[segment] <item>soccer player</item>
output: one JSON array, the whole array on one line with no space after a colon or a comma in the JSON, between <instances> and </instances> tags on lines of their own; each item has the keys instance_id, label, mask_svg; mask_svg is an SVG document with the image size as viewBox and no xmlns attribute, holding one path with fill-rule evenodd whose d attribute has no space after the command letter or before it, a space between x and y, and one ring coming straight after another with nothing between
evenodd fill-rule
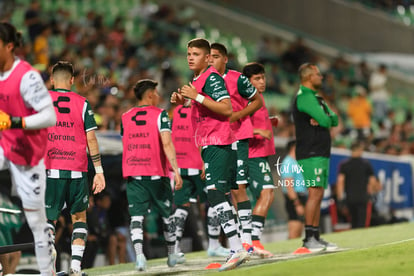
<instances>
[{"instance_id":1,"label":"soccer player","mask_svg":"<svg viewBox=\"0 0 414 276\"><path fill-rule=\"evenodd\" d=\"M5 22L0 22L0 129L1 133L0 144L0 170L10 169L12 181L22 202L26 219L34 237L36 259L42 276L56 275L53 266L52 255L55 254L50 233L48 229L44 201L46 181L46 172L43 160L46 151L47 127L52 126L57 122L51 98L39 73L32 68L27 62L21 60L14 55L15 49L21 46L21 34L17 32L14 26Z\"/></svg>"},{"instance_id":2,"label":"soccer player","mask_svg":"<svg viewBox=\"0 0 414 276\"><path fill-rule=\"evenodd\" d=\"M304 63L299 68L299 75L301 84L293 104L293 115L297 139L296 148L296 157L299 164L302 168L306 186L308 190L308 197L305 208L305 237L303 247L308 248L311 252L315 252L338 248L335 244L327 242L320 238L319 228L320 214L320 207L324 192L327 187L328 183L329 163L331 144L330 128L338 125L338 117L328 106L321 97L316 95L322 84L322 75L316 65L309 63Z\"/></svg>"},{"instance_id":3,"label":"soccer player","mask_svg":"<svg viewBox=\"0 0 414 276\"><path fill-rule=\"evenodd\" d=\"M228 59L227 50L225 46L219 43L212 43L211 47L209 64L213 66L222 76L225 81L226 86L230 96L233 112L230 118L230 126L236 137L237 155L237 160L236 189L232 189L231 192L233 199L237 204L237 210L238 216L242 229L241 235L244 248L248 251L253 252L252 241L252 210L250 201L246 192L248 184L248 153L249 139L253 137L253 127L250 118L251 115L262 107L263 103L261 98L255 87L249 81L246 77L239 72L227 69L226 66Z\"/></svg>"},{"instance_id":4,"label":"soccer player","mask_svg":"<svg viewBox=\"0 0 414 276\"><path fill-rule=\"evenodd\" d=\"M249 259L249 255L243 246L237 232L236 221L232 211L232 207L225 194L230 192L231 182L235 175L235 166L230 166L235 163L235 153L231 145L236 140L231 130L229 120L232 114L232 108L230 98L223 79L214 67L208 65L210 50L210 43L206 40L199 37L188 42L187 47L187 62L194 75L192 83L185 85L171 96L171 103L184 104L190 100L193 105L192 116L192 121L195 133L195 139L196 145L202 147L202 157L205 167L207 195L210 206L217 212L221 226L230 243L231 254L226 263L221 266L220 271L231 269L236 267Z\"/></svg>"},{"instance_id":5,"label":"soccer player","mask_svg":"<svg viewBox=\"0 0 414 276\"><path fill-rule=\"evenodd\" d=\"M166 111L157 107L160 99L157 88L158 83L148 78L137 82L134 88L135 95L138 101L137 106L129 110L122 115L121 130L123 145L123 177L127 179L127 197L129 205L131 237L133 242L136 254L136 270L141 271L146 271L146 258L143 253L143 225L144 217L151 208L156 208L161 215L163 222L164 236L167 244L168 254L167 266L172 267L183 262L183 255L174 253L176 240L174 219L172 213L173 195L169 179L168 161L173 170L176 190L182 189L182 179L178 168L175 149L172 142L170 120Z\"/></svg>"},{"instance_id":6,"label":"soccer player","mask_svg":"<svg viewBox=\"0 0 414 276\"><path fill-rule=\"evenodd\" d=\"M206 193L204 187L204 180L205 176L204 171L204 164L201 157L200 150L195 144L194 132L191 120L191 112L192 106L188 106L180 105L175 108L173 113L172 128L172 137L176 152L179 169L181 175L183 179L183 188L174 192L174 201L177 206L174 214L176 225L177 247L175 251L180 252L179 243L182 237L190 206L190 202L195 202L198 198L200 202L206 202ZM207 229L209 241L208 251L207 249L208 256L213 256L225 257L229 255L230 250L222 246L219 241L220 230L221 228L219 223L217 214L213 208L208 208L207 215Z\"/></svg>"},{"instance_id":7,"label":"soccer player","mask_svg":"<svg viewBox=\"0 0 414 276\"><path fill-rule=\"evenodd\" d=\"M81 264L88 232L86 217L89 199L89 189L87 173L88 169L87 148L95 169L92 189L95 194L101 192L105 187L105 181L97 139L95 133L97 126L94 118L94 114L88 101L84 98L71 90L74 79L74 70L71 63L64 61L59 61L52 68L51 82L55 88L50 92L55 108L57 121L55 126L48 128L47 151L45 158L45 163L47 171L46 201L46 212L49 226L54 238L56 222L64 206L70 209L73 226L71 250L72 255L69 276L81 276Z\"/></svg>"},{"instance_id":8,"label":"soccer player","mask_svg":"<svg viewBox=\"0 0 414 276\"><path fill-rule=\"evenodd\" d=\"M275 154L275 149L272 125L266 105L264 105L251 116L254 137L249 140L249 158L248 162L250 189L257 201L252 213L252 223L253 227L252 238L252 243L255 249L263 257L270 257L274 255L265 249L260 240L264 228L265 220L274 198L274 184L270 166L268 161L268 157ZM265 70L263 65L255 62L244 65L243 73L257 90L263 102L264 102L263 94L266 89L266 85Z\"/></svg>"}]
</instances>

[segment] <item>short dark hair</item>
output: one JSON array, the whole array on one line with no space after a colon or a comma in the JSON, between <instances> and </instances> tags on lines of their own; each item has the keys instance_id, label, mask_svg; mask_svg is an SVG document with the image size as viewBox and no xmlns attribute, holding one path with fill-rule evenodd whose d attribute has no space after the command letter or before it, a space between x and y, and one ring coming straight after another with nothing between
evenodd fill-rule
<instances>
[{"instance_id":1,"label":"short dark hair","mask_svg":"<svg viewBox=\"0 0 414 276\"><path fill-rule=\"evenodd\" d=\"M360 150L358 149L363 149L364 147L364 143L362 141L358 140L359 141L356 141L352 143L350 149L351 147L351 151Z\"/></svg>"},{"instance_id":2,"label":"short dark hair","mask_svg":"<svg viewBox=\"0 0 414 276\"><path fill-rule=\"evenodd\" d=\"M259 74L263 74L265 73L265 69L263 65L257 62L252 62L247 64L243 67L242 73L249 79L254 75Z\"/></svg>"},{"instance_id":3,"label":"short dark hair","mask_svg":"<svg viewBox=\"0 0 414 276\"><path fill-rule=\"evenodd\" d=\"M190 40L187 45L187 48L193 47L203 49L208 53L210 53L210 45L209 41L203 38L196 38L191 40Z\"/></svg>"},{"instance_id":4,"label":"short dark hair","mask_svg":"<svg viewBox=\"0 0 414 276\"><path fill-rule=\"evenodd\" d=\"M4 44L11 43L14 45L13 51L15 50L14 49L23 45L22 40L22 34L16 30L16 28L11 24L7 22L0 22L0 40L2 40Z\"/></svg>"},{"instance_id":5,"label":"short dark hair","mask_svg":"<svg viewBox=\"0 0 414 276\"><path fill-rule=\"evenodd\" d=\"M140 80L135 84L134 89L134 91L135 95L138 100L142 100L144 93L148 90L154 90L158 84L159 83L155 81L150 79L142 79L144 80Z\"/></svg>"},{"instance_id":6,"label":"short dark hair","mask_svg":"<svg viewBox=\"0 0 414 276\"><path fill-rule=\"evenodd\" d=\"M288 153L296 144L296 140L290 140L286 145L286 149Z\"/></svg>"},{"instance_id":7,"label":"short dark hair","mask_svg":"<svg viewBox=\"0 0 414 276\"><path fill-rule=\"evenodd\" d=\"M298 73L301 81L305 80L305 79L308 75L311 70L313 70L314 67L316 67L316 64L310 63L305 63L299 66Z\"/></svg>"},{"instance_id":8,"label":"short dark hair","mask_svg":"<svg viewBox=\"0 0 414 276\"><path fill-rule=\"evenodd\" d=\"M71 63L67 61L58 61L52 68L52 75L56 74L57 73L66 73L70 74L70 78L74 76L74 69L72 63Z\"/></svg>"},{"instance_id":9,"label":"short dark hair","mask_svg":"<svg viewBox=\"0 0 414 276\"><path fill-rule=\"evenodd\" d=\"M210 47L212 49L218 50L220 54L226 57L228 56L227 48L222 44L220 43L214 42L216 43L212 43Z\"/></svg>"}]
</instances>

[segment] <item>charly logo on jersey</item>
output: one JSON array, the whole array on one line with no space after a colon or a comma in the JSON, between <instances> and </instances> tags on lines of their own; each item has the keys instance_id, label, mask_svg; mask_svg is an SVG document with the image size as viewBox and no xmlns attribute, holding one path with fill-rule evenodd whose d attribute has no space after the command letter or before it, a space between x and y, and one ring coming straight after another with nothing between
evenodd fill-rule
<instances>
[{"instance_id":1,"label":"charly logo on jersey","mask_svg":"<svg viewBox=\"0 0 414 276\"><path fill-rule=\"evenodd\" d=\"M74 151L68 151L60 149L56 147L52 147L47 153L48 158L51 159L70 160L74 160L76 155L76 152Z\"/></svg>"}]
</instances>

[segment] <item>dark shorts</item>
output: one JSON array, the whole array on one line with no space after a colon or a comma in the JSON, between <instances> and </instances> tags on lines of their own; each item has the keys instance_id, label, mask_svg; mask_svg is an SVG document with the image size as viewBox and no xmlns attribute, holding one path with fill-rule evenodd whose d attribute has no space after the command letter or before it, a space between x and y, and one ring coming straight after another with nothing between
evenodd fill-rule
<instances>
[{"instance_id":1,"label":"dark shorts","mask_svg":"<svg viewBox=\"0 0 414 276\"><path fill-rule=\"evenodd\" d=\"M204 181L200 177L200 175L193 175L191 176L183 174L181 176L183 180L183 185L181 189L174 192L174 203L177 205L182 205L189 202L194 202L198 200L201 204L206 201L206 193L204 190ZM184 169L181 169L182 174Z\"/></svg>"},{"instance_id":2,"label":"dark shorts","mask_svg":"<svg viewBox=\"0 0 414 276\"><path fill-rule=\"evenodd\" d=\"M236 181L236 159L237 161L236 151L232 149L232 145L228 145L220 146L213 145L211 146L203 147L202 152L202 158L205 165L205 169L206 179L205 183L207 190L212 189L216 189L225 193L228 193Z\"/></svg>"},{"instance_id":3,"label":"dark shorts","mask_svg":"<svg viewBox=\"0 0 414 276\"><path fill-rule=\"evenodd\" d=\"M154 207L162 217L167 218L172 214L173 196L169 177L163 177L154 180L149 176L143 176L140 180L129 177L127 183L127 190L126 188L130 216L145 216Z\"/></svg>"},{"instance_id":4,"label":"dark shorts","mask_svg":"<svg viewBox=\"0 0 414 276\"><path fill-rule=\"evenodd\" d=\"M275 187L272 175L270 166L267 157L260 157L256 158L250 158L248 162L249 170L249 188L255 198L259 198L260 194L263 189L274 189Z\"/></svg>"},{"instance_id":5,"label":"dark shorts","mask_svg":"<svg viewBox=\"0 0 414 276\"><path fill-rule=\"evenodd\" d=\"M285 206L288 216L288 220L295 220L304 222L304 216L300 216L297 214L295 206L293 202L288 198L287 194L284 194L285 200ZM308 196L304 195L298 194L299 201L300 201L303 206L305 206L306 205L307 197Z\"/></svg>"},{"instance_id":6,"label":"dark shorts","mask_svg":"<svg viewBox=\"0 0 414 276\"><path fill-rule=\"evenodd\" d=\"M317 187L323 187L325 190L328 186L329 164L329 158L323 157L312 157L309 158L298 160L298 164L302 167L303 171L302 172L305 182L306 188Z\"/></svg>"},{"instance_id":7,"label":"dark shorts","mask_svg":"<svg viewBox=\"0 0 414 276\"><path fill-rule=\"evenodd\" d=\"M65 203L66 203L66 207L70 209L70 213L73 214L84 211L88 208L89 202L89 188L87 178L87 173L82 173L82 178L67 179L63 179L47 178L47 183L45 197L45 202L47 218L50 220L57 220Z\"/></svg>"},{"instance_id":8,"label":"dark shorts","mask_svg":"<svg viewBox=\"0 0 414 276\"><path fill-rule=\"evenodd\" d=\"M248 160L249 142L248 138L243 140L239 140L237 143L237 169L236 182L238 185L243 184L248 184L248 177L249 173Z\"/></svg>"}]
</instances>

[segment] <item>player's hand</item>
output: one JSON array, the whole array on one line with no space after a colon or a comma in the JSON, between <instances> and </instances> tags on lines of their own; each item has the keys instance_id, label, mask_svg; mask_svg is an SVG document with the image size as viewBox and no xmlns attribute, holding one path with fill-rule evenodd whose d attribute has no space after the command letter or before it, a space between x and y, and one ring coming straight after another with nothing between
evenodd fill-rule
<instances>
[{"instance_id":1,"label":"player's hand","mask_svg":"<svg viewBox=\"0 0 414 276\"><path fill-rule=\"evenodd\" d=\"M194 85L190 83L188 85L184 85L180 90L179 92L183 97L188 98L193 100L197 97L198 93Z\"/></svg>"},{"instance_id":2,"label":"player's hand","mask_svg":"<svg viewBox=\"0 0 414 276\"><path fill-rule=\"evenodd\" d=\"M237 111L233 111L232 115L230 117L230 123L236 122L237 121L241 118L240 114L241 113Z\"/></svg>"},{"instance_id":3,"label":"player's hand","mask_svg":"<svg viewBox=\"0 0 414 276\"><path fill-rule=\"evenodd\" d=\"M272 137L272 132L266 129L255 129L255 134L257 134L261 136L266 139L269 139L269 141Z\"/></svg>"},{"instance_id":4,"label":"player's hand","mask_svg":"<svg viewBox=\"0 0 414 276\"><path fill-rule=\"evenodd\" d=\"M200 176L201 179L204 180L206 179L205 170L204 162L203 161L203 165Z\"/></svg>"},{"instance_id":5,"label":"player's hand","mask_svg":"<svg viewBox=\"0 0 414 276\"><path fill-rule=\"evenodd\" d=\"M100 193L103 189L104 190L106 185L104 175L103 173L98 173L96 174L95 174L93 182L92 190L94 194Z\"/></svg>"},{"instance_id":6,"label":"player's hand","mask_svg":"<svg viewBox=\"0 0 414 276\"><path fill-rule=\"evenodd\" d=\"M1 110L0 111L0 131L6 130L11 128L11 118L8 114Z\"/></svg>"},{"instance_id":7,"label":"player's hand","mask_svg":"<svg viewBox=\"0 0 414 276\"><path fill-rule=\"evenodd\" d=\"M311 118L310 120L310 124L313 126L319 126L319 124L315 119Z\"/></svg>"},{"instance_id":8,"label":"player's hand","mask_svg":"<svg viewBox=\"0 0 414 276\"><path fill-rule=\"evenodd\" d=\"M280 119L279 118L278 116L273 116L269 117L269 118L273 127L277 127Z\"/></svg>"},{"instance_id":9,"label":"player's hand","mask_svg":"<svg viewBox=\"0 0 414 276\"><path fill-rule=\"evenodd\" d=\"M178 89L178 92L173 92L171 96L170 101L172 103L174 103L178 105L182 105L184 104L186 100L185 99L180 93L180 89Z\"/></svg>"},{"instance_id":10,"label":"player's hand","mask_svg":"<svg viewBox=\"0 0 414 276\"><path fill-rule=\"evenodd\" d=\"M175 186L175 190L180 190L182 187L183 181L179 173L175 173L174 176Z\"/></svg>"},{"instance_id":11,"label":"player's hand","mask_svg":"<svg viewBox=\"0 0 414 276\"><path fill-rule=\"evenodd\" d=\"M295 207L296 212L298 216L304 216L305 212L304 206L301 204L297 204Z\"/></svg>"}]
</instances>

